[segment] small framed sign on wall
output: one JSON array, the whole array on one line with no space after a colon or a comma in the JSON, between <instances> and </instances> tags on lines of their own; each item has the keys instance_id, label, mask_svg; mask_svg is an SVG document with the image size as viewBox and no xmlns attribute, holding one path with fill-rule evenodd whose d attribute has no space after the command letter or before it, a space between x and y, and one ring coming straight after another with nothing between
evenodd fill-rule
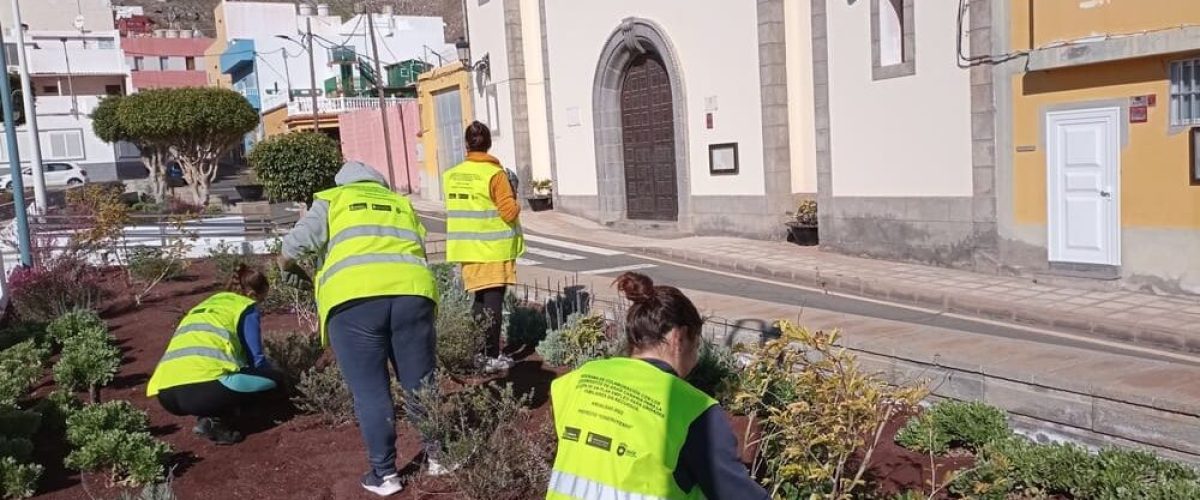
<instances>
[{"instance_id":1,"label":"small framed sign on wall","mask_svg":"<svg viewBox=\"0 0 1200 500\"><path fill-rule=\"evenodd\" d=\"M739 171L738 143L723 143L709 145L709 153L710 175L737 175Z\"/></svg>"}]
</instances>

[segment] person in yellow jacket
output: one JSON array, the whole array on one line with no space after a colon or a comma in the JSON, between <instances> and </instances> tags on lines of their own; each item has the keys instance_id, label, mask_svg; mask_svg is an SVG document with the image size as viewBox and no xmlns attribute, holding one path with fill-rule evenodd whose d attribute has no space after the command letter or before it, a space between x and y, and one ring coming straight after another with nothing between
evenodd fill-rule
<instances>
[{"instance_id":1,"label":"person in yellow jacket","mask_svg":"<svg viewBox=\"0 0 1200 500\"><path fill-rule=\"evenodd\" d=\"M558 446L547 495L550 500L597 500L617 498L666 499L728 499L767 500L767 492L752 480L740 460L735 436L724 412L717 402L684 380L698 362L703 320L690 300L675 287L655 286L648 276L628 272L616 280L617 287L633 304L627 313L626 334L631 356L589 362L552 382L551 395Z\"/></svg>"},{"instance_id":2,"label":"person in yellow jacket","mask_svg":"<svg viewBox=\"0 0 1200 500\"><path fill-rule=\"evenodd\" d=\"M319 257L314 283L323 344L332 345L341 372L352 393L356 415L371 467L360 480L363 488L382 497L397 493L403 488L397 471L395 412L390 386L389 363L407 396L433 380L436 355L435 313L438 291L433 274L427 266L424 247L426 232L408 198L394 193L380 173L368 165L348 161L335 176L336 187L315 194L312 206L284 239L280 264L290 282L308 281L297 261L311 251ZM441 448L435 441L426 438L424 449L430 475L443 475L448 470L437 461ZM424 414L413 398L405 397L409 417Z\"/></svg>"},{"instance_id":3,"label":"person in yellow jacket","mask_svg":"<svg viewBox=\"0 0 1200 500\"><path fill-rule=\"evenodd\" d=\"M488 154L492 144L490 129L476 120L465 130L466 161L444 172L442 183L447 212L446 261L461 264L462 276L467 291L474 294L474 315L490 319L482 361L486 371L495 372L510 368L514 362L501 349L501 325L504 299L507 286L516 284L516 259L524 253L524 241L519 222L520 208L507 172L496 158Z\"/></svg>"},{"instance_id":4,"label":"person in yellow jacket","mask_svg":"<svg viewBox=\"0 0 1200 500\"><path fill-rule=\"evenodd\" d=\"M272 368L264 353L261 339L260 316L255 303L265 299L269 290L268 280L261 272L243 265L236 270L226 291L211 296L190 310L177 327L147 386L147 397L156 397L165 410L177 416L198 416L194 432L220 445L235 444L243 439L242 434L228 425L228 420L239 412L241 407L259 400L263 394L276 388L282 376Z\"/></svg>"}]
</instances>

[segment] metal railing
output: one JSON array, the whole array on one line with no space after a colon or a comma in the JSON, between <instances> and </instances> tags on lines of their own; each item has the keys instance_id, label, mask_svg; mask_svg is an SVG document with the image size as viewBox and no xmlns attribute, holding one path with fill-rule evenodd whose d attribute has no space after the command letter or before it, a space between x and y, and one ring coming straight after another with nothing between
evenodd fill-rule
<instances>
[{"instance_id":1,"label":"metal railing","mask_svg":"<svg viewBox=\"0 0 1200 500\"><path fill-rule=\"evenodd\" d=\"M332 98L322 97L317 100L318 113L336 114L367 109L379 109L379 99L367 97L348 97ZM296 116L311 115L313 111L311 99L294 100L288 104L288 116ZM387 98L387 104L392 105L397 105L410 100L401 98Z\"/></svg>"}]
</instances>

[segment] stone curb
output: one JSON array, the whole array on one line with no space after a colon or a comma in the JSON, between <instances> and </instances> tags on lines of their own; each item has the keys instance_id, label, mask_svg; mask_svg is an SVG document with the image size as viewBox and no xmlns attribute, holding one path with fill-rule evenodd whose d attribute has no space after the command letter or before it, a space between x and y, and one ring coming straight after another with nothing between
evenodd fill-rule
<instances>
[{"instance_id":1,"label":"stone curb","mask_svg":"<svg viewBox=\"0 0 1200 500\"><path fill-rule=\"evenodd\" d=\"M956 292L945 292L927 287L909 286L898 282L863 278L841 274L823 274L818 270L806 268L789 269L742 261L733 257L717 256L687 250L646 245L640 245L632 248L638 252L668 260L816 288L844 294L933 309L953 313L1022 325L1083 333L1135 344L1190 353L1200 353L1200 338L1196 338L1188 331L1141 324L1135 321L1120 320L1075 313L1066 310L1043 307L1016 306L1010 302L992 299L975 294Z\"/></svg>"}]
</instances>

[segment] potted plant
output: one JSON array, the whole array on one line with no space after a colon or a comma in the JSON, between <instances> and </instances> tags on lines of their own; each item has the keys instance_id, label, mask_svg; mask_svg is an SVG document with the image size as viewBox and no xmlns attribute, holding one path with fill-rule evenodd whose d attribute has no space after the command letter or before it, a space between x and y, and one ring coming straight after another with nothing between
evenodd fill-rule
<instances>
[{"instance_id":1,"label":"potted plant","mask_svg":"<svg viewBox=\"0 0 1200 500\"><path fill-rule=\"evenodd\" d=\"M786 222L788 233L788 240L802 246L814 246L819 243L818 224L818 206L815 200L809 199L801 202L790 220Z\"/></svg>"},{"instance_id":2,"label":"potted plant","mask_svg":"<svg viewBox=\"0 0 1200 500\"><path fill-rule=\"evenodd\" d=\"M247 184L240 184L235 186L236 191L243 202L255 202L263 200L265 191L263 185L259 183L255 172L252 169L247 176Z\"/></svg>"},{"instance_id":3,"label":"potted plant","mask_svg":"<svg viewBox=\"0 0 1200 500\"><path fill-rule=\"evenodd\" d=\"M552 198L553 188L553 184L551 180L547 179L537 179L532 182L531 186L533 191L533 195L527 198L531 209L535 212L549 210L553 208L553 202Z\"/></svg>"}]
</instances>

